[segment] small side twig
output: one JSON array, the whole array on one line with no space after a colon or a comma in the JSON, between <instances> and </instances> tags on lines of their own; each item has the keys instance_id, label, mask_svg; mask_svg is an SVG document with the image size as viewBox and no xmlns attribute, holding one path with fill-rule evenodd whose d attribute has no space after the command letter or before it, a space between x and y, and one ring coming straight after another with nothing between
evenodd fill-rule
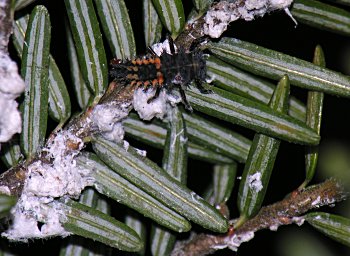
<instances>
[{"instance_id":1,"label":"small side twig","mask_svg":"<svg viewBox=\"0 0 350 256\"><path fill-rule=\"evenodd\" d=\"M284 10L289 17L296 23L295 19L292 16L288 8L293 1L292 0L280 1L274 1L268 0L251 2L253 1L241 0L237 0L235 1L219 1L213 4L204 15L193 21L187 23L183 32L178 37L175 42L179 46L180 46L186 50L189 50L193 42L205 36L208 36L212 38L219 38L227 29L230 23L237 20L242 19L246 21L250 21L263 16L268 13L278 10Z\"/></svg>"},{"instance_id":2,"label":"small side twig","mask_svg":"<svg viewBox=\"0 0 350 256\"><path fill-rule=\"evenodd\" d=\"M264 229L277 230L280 225L288 225L294 223L301 225L304 221L303 214L311 210L323 206L330 205L345 199L347 195L342 186L334 179L330 179L322 183L312 186L302 191L295 191L283 200L262 208L256 216L245 222L234 230L234 223L228 233L224 235L200 234L193 236L188 240L183 242L178 242L171 256L193 256L206 255L214 252L219 249L228 248L236 252L241 243L251 240L254 236L254 232Z\"/></svg>"}]
</instances>

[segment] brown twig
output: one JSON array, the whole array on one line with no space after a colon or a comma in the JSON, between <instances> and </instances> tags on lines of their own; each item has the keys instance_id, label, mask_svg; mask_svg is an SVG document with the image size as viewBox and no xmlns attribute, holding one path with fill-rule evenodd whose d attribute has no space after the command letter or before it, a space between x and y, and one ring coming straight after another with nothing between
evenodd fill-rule
<instances>
[{"instance_id":1,"label":"brown twig","mask_svg":"<svg viewBox=\"0 0 350 256\"><path fill-rule=\"evenodd\" d=\"M256 216L245 222L235 230L231 229L226 235L199 234L192 237L188 240L183 242L178 242L171 256L193 256L206 255L215 252L216 250L228 247L232 250L236 251L240 244L253 238L255 232L264 229L276 230L280 225L288 225L294 223L301 225L305 219L301 215L311 210L323 206L330 205L345 199L347 195L342 186L334 179L330 179L320 184L312 186L302 191L295 191L283 200L262 208Z\"/></svg>"},{"instance_id":2,"label":"brown twig","mask_svg":"<svg viewBox=\"0 0 350 256\"><path fill-rule=\"evenodd\" d=\"M57 135L65 131L68 131L75 136L83 141L85 141L91 136L98 131L93 123L89 121L94 108L98 105L113 103L115 103L115 107L118 108L118 105L124 104L132 101L134 90L134 86L119 86L113 81L104 96L97 105L89 108L83 113L74 119L69 123L62 130L53 132L49 137L46 143L46 145L50 144ZM54 159L51 157L46 155L45 152L41 151L33 159L23 162L0 175L0 191L7 192L7 194L15 196L21 196L22 191L29 165L37 161L48 163L52 163ZM78 145L76 145L72 142L67 141L66 150L68 152L76 149Z\"/></svg>"}]
</instances>

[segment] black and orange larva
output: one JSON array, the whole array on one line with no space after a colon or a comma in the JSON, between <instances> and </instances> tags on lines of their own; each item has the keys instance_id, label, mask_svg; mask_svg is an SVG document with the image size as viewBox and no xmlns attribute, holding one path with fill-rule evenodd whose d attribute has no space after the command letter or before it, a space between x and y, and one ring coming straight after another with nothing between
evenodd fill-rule
<instances>
[{"instance_id":1,"label":"black and orange larva","mask_svg":"<svg viewBox=\"0 0 350 256\"><path fill-rule=\"evenodd\" d=\"M171 54L170 54L165 51L159 56L150 48L151 53L131 60L123 61L116 59L112 60L110 74L111 78L129 84L144 88L144 90L148 90L150 88L156 89L156 93L152 98L148 100L148 103L156 99L159 95L161 88L171 90L176 86L178 86L182 100L187 110L192 110L186 98L184 90L190 82L195 81L198 87L202 93L207 93L211 92L202 87L201 84L206 78L206 64L202 52L198 51L190 52L186 52L180 48L178 52L175 52L174 44L170 39L169 42Z\"/></svg>"}]
</instances>

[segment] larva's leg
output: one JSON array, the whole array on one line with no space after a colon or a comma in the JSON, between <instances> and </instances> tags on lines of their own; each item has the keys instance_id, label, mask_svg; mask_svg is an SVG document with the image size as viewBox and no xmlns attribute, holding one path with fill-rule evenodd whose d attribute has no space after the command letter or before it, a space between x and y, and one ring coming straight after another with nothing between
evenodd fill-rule
<instances>
[{"instance_id":1,"label":"larva's leg","mask_svg":"<svg viewBox=\"0 0 350 256\"><path fill-rule=\"evenodd\" d=\"M174 46L175 44L172 38L170 38L172 37L168 35L167 38L169 42L169 44L171 55L174 55L175 53L175 47Z\"/></svg>"},{"instance_id":2,"label":"larva's leg","mask_svg":"<svg viewBox=\"0 0 350 256\"><path fill-rule=\"evenodd\" d=\"M180 87L179 89L182 101L185 107L185 109L186 109L191 112L193 112L193 110L188 101L187 100L185 93L185 91Z\"/></svg>"},{"instance_id":3,"label":"larva's leg","mask_svg":"<svg viewBox=\"0 0 350 256\"><path fill-rule=\"evenodd\" d=\"M159 85L156 89L156 91L154 95L155 96L153 96L149 99L147 101L148 104L152 102L153 101L158 98L161 90L161 88Z\"/></svg>"},{"instance_id":4,"label":"larva's leg","mask_svg":"<svg viewBox=\"0 0 350 256\"><path fill-rule=\"evenodd\" d=\"M209 94L213 93L213 91L209 89L207 89L204 87L203 86L201 82L202 81L196 80L195 82L197 87L201 93L205 94Z\"/></svg>"}]
</instances>

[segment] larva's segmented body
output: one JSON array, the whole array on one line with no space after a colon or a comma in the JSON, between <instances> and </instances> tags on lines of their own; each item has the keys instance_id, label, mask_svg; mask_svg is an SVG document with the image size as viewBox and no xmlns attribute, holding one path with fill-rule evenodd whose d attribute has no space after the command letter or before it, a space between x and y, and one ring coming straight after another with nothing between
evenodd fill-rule
<instances>
[{"instance_id":1,"label":"larva's segmented body","mask_svg":"<svg viewBox=\"0 0 350 256\"><path fill-rule=\"evenodd\" d=\"M150 55L146 55L141 58L131 60L122 62L119 60L114 60L112 63L112 68L110 72L111 77L119 81L125 81L129 84L140 86L144 86L145 88L152 87L162 86L164 83L164 78L160 68L161 66L161 61L159 57L154 57Z\"/></svg>"},{"instance_id":2,"label":"larva's segmented body","mask_svg":"<svg viewBox=\"0 0 350 256\"><path fill-rule=\"evenodd\" d=\"M163 88L170 90L175 86L179 86L180 93L184 104L187 109L192 110L186 99L184 90L188 84L194 80L197 82L199 89L203 89L199 83L205 80L206 76L206 64L202 52L199 51L186 53L182 48L175 54L174 46L169 42L172 55L164 51L159 57L155 53L146 55L145 56L126 61L115 59L111 62L110 76L117 81L122 81L138 87L143 87L145 91L151 88L156 89L156 93L149 101L149 102L155 99L159 96L160 89ZM203 90L204 93L208 91Z\"/></svg>"}]
</instances>

